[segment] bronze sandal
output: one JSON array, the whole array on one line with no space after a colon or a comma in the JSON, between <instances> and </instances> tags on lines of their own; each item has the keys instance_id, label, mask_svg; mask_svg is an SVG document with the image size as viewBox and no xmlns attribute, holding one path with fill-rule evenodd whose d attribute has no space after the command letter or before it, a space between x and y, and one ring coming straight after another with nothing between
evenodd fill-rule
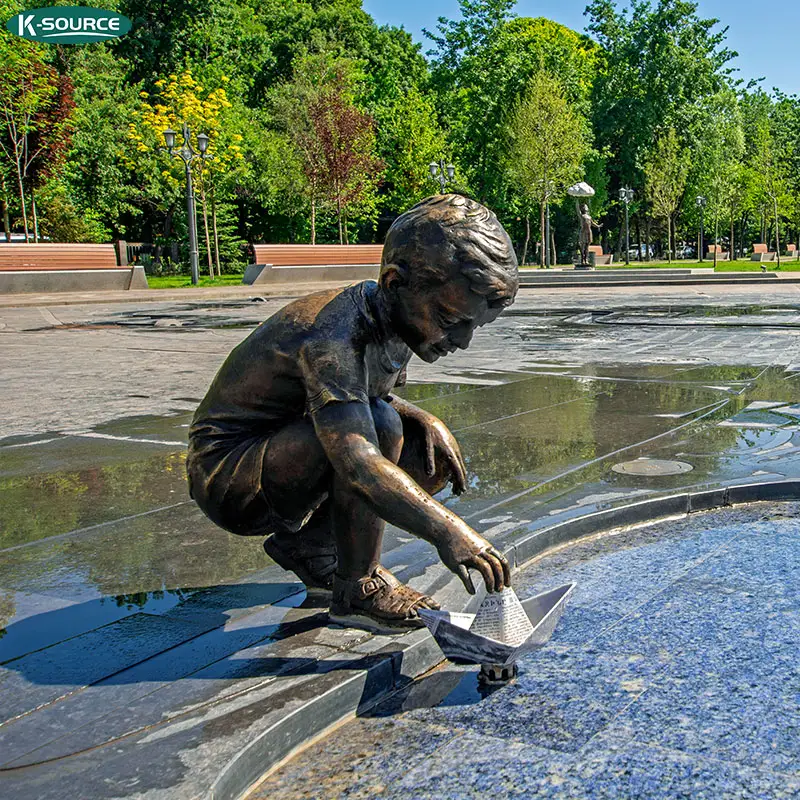
<instances>
[{"instance_id":1,"label":"bronze sandal","mask_svg":"<svg viewBox=\"0 0 800 800\"><path fill-rule=\"evenodd\" d=\"M333 594L329 615L330 622L347 627L354 627L381 634L404 632L425 626L417 612L418 608L439 609L439 604L430 597L414 590L398 580L387 570L379 565L371 575L356 581L349 581L335 576L333 583Z\"/></svg>"}]
</instances>

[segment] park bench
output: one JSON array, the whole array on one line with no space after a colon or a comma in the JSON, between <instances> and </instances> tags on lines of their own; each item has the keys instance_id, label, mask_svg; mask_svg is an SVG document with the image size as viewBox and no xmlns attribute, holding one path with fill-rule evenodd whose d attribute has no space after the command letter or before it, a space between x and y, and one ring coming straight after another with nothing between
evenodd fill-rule
<instances>
[{"instance_id":1,"label":"park bench","mask_svg":"<svg viewBox=\"0 0 800 800\"><path fill-rule=\"evenodd\" d=\"M722 250L722 246L712 244L708 245L707 254L707 259L713 260L716 252L716 261L730 261L730 253Z\"/></svg>"},{"instance_id":2,"label":"park bench","mask_svg":"<svg viewBox=\"0 0 800 800\"><path fill-rule=\"evenodd\" d=\"M246 269L243 280L244 284L269 283L298 283L320 281L358 281L378 278L383 245L312 245L256 244L251 246L253 262Z\"/></svg>"},{"instance_id":3,"label":"park bench","mask_svg":"<svg viewBox=\"0 0 800 800\"><path fill-rule=\"evenodd\" d=\"M113 244L0 243L0 293L106 290L127 290L133 288L148 288L143 268L128 265L126 257L118 257L125 252L124 243L119 247Z\"/></svg>"},{"instance_id":4,"label":"park bench","mask_svg":"<svg viewBox=\"0 0 800 800\"><path fill-rule=\"evenodd\" d=\"M602 246L598 245L590 245L588 249L589 257L589 261L593 266L604 265L611 265L613 262L613 254L604 254L603 251Z\"/></svg>"},{"instance_id":5,"label":"park bench","mask_svg":"<svg viewBox=\"0 0 800 800\"><path fill-rule=\"evenodd\" d=\"M800 256L800 251L794 243L787 244L786 257L792 259L798 259Z\"/></svg>"},{"instance_id":6,"label":"park bench","mask_svg":"<svg viewBox=\"0 0 800 800\"><path fill-rule=\"evenodd\" d=\"M751 255L751 261L758 262L768 262L776 260L776 253L773 251L769 251L767 244L761 243L753 244L753 251Z\"/></svg>"}]
</instances>

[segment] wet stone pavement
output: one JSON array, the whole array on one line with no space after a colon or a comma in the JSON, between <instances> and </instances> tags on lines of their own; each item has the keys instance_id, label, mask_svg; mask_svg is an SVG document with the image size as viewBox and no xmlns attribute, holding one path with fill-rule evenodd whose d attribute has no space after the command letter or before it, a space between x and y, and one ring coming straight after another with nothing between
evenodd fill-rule
<instances>
[{"instance_id":1,"label":"wet stone pavement","mask_svg":"<svg viewBox=\"0 0 800 800\"><path fill-rule=\"evenodd\" d=\"M266 559L260 541L230 536L206 520L187 498L184 475L185 438L192 411L227 352L284 301L274 299L0 308L3 419L0 425L0 797L191 797L213 781L214 765L231 758L253 730L247 710L283 691L292 700L315 675L356 669L380 644L377 637L327 626L323 608L307 599L300 583ZM525 292L496 324L478 331L471 349L431 365L413 363L405 396L443 418L457 435L469 468L470 490L459 499L444 493L440 498L500 547L560 520L691 487L713 487L800 477L800 298L792 287L756 291L730 286L724 293L672 295L659 306L652 295ZM609 675L626 659L630 642L609 644L602 658L575 653L570 669L557 673L563 649L585 645L560 639L535 657L549 687L568 693L569 713L553 718L573 745L588 731L581 713L599 721L617 717L623 695L591 705L563 676L610 658ZM402 531L388 529L383 562L399 576L456 609L468 599L427 545ZM642 599L636 588L591 606L588 580L580 579L581 591L566 615L560 637L623 617ZM496 732L484 741L472 726L451 741L448 719L431 715L419 752L469 752L489 762ZM509 745L532 770L553 729L534 741L539 721ZM689 534L658 554L658 568L675 583L678 574ZM728 596L709 577L692 588L699 607L720 595ZM769 629L793 657L797 650L797 624L782 633L776 617ZM689 749L670 743L686 770L705 769ZM789 563L791 517L780 520L784 564ZM623 558L608 568L624 584L632 564ZM772 579L790 604L789 569ZM686 661L682 672L688 693L700 677ZM646 673L662 656L634 651ZM526 694L508 702L520 707L517 730L525 728ZM407 719L394 713L378 723L402 731ZM794 776L788 762L761 764L768 771ZM660 462L687 464L691 470L664 475ZM612 730L615 743L641 734L628 727ZM396 765L374 778L390 787ZM716 663L724 652L716 640L707 657ZM600 736L605 724L580 742L583 748ZM463 674L444 671L446 681L462 684ZM733 585L732 611L744 587ZM741 634L742 653L755 638ZM673 600L686 612L689 595ZM646 558L640 566L654 580ZM685 737L698 735L688 722Z\"/></svg>"},{"instance_id":2,"label":"wet stone pavement","mask_svg":"<svg viewBox=\"0 0 800 800\"><path fill-rule=\"evenodd\" d=\"M800 504L785 503L703 514L597 538L539 558L516 581L520 598L575 580L578 586L551 644L520 661L517 681L488 691L478 686L476 669L442 666L299 755L257 787L248 800L319 798L374 798L428 800L472 798L715 798L794 798L800 796L800 714L798 710L800 618L797 595L800 578Z\"/></svg>"}]
</instances>

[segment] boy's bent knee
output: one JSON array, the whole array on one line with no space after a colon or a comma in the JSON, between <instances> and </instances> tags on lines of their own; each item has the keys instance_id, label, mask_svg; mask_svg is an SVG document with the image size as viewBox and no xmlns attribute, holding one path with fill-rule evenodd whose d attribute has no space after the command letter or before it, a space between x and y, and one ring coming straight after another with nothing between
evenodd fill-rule
<instances>
[{"instance_id":1,"label":"boy's bent knee","mask_svg":"<svg viewBox=\"0 0 800 800\"><path fill-rule=\"evenodd\" d=\"M403 443L403 424L400 415L390 404L379 398L370 400L370 407L382 454L396 463L399 458Z\"/></svg>"}]
</instances>

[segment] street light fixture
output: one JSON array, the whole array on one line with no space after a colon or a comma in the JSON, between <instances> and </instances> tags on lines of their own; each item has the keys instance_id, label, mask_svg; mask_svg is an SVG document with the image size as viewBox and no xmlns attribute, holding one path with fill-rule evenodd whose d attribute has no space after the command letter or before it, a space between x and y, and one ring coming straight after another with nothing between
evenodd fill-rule
<instances>
[{"instance_id":1,"label":"street light fixture","mask_svg":"<svg viewBox=\"0 0 800 800\"><path fill-rule=\"evenodd\" d=\"M440 159L439 162L431 162L429 166L429 170L432 180L438 180L440 187L440 193L444 194L447 183L453 180L455 169L454 165L450 164L445 165L444 159Z\"/></svg>"},{"instance_id":2,"label":"street light fixture","mask_svg":"<svg viewBox=\"0 0 800 800\"><path fill-rule=\"evenodd\" d=\"M624 187L619 190L620 200L625 204L625 219L626 239L625 262L628 266L630 262L629 253L630 249L629 226L629 205L633 200L635 194L633 189Z\"/></svg>"},{"instance_id":3,"label":"street light fixture","mask_svg":"<svg viewBox=\"0 0 800 800\"><path fill-rule=\"evenodd\" d=\"M192 178L191 165L196 158L208 159L207 150L209 137L203 133L197 135L198 152L191 147L191 134L186 122L182 127L183 145L177 152L175 151L176 139L176 132L169 129L163 133L167 150L170 156L180 158L184 161L186 173L187 208L191 273L191 281L193 285L197 285L199 281L199 254L197 238L195 202Z\"/></svg>"},{"instance_id":4,"label":"street light fixture","mask_svg":"<svg viewBox=\"0 0 800 800\"><path fill-rule=\"evenodd\" d=\"M699 261L704 262L704 210L707 204L707 198L701 195L696 197L696 203L700 210L701 216L701 223L699 243L698 252L699 250Z\"/></svg>"}]
</instances>

